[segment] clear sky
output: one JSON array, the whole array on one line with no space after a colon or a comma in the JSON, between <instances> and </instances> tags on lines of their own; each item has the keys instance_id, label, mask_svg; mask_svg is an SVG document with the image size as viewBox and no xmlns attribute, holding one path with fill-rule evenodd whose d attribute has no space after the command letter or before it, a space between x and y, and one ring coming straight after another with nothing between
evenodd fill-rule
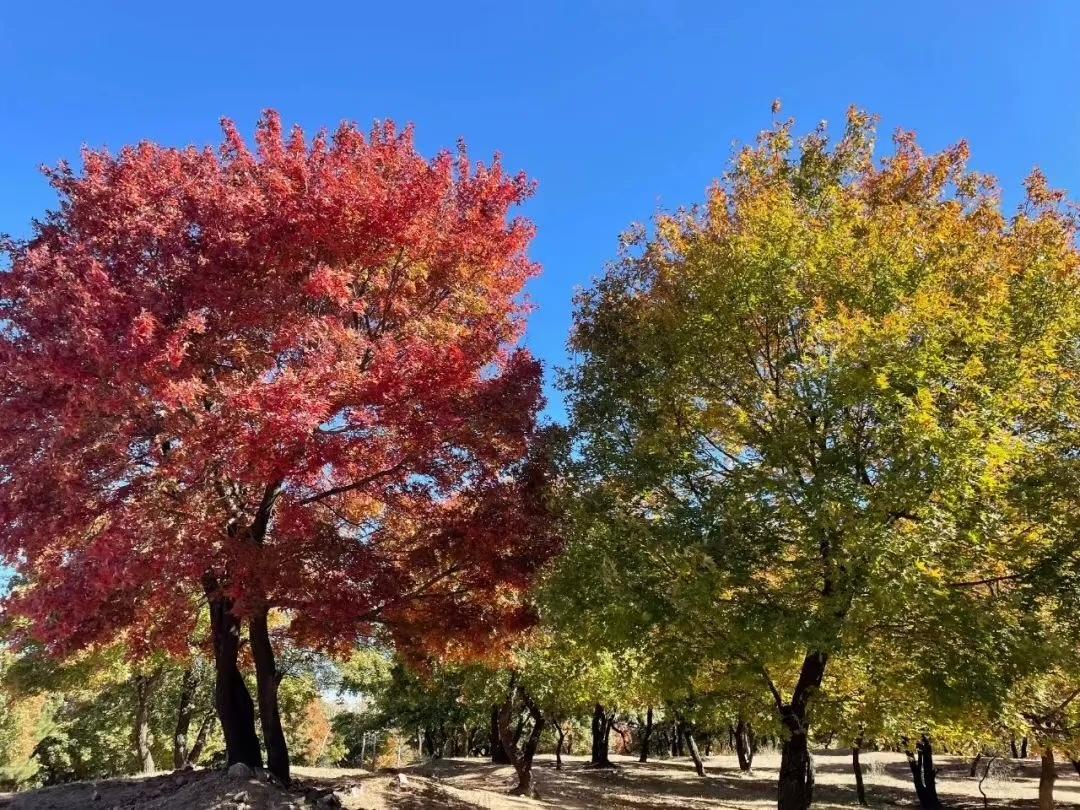
<instances>
[{"instance_id":1,"label":"clear sky","mask_svg":"<svg viewBox=\"0 0 1080 810\"><path fill-rule=\"evenodd\" d=\"M286 121L310 128L388 118L416 123L419 146L429 154L464 137L476 158L500 151L509 169L523 169L540 182L538 194L522 211L540 227L533 254L545 271L529 290L538 309L530 322L528 343L550 368L563 362L573 291L601 271L622 229L657 210L694 202L724 169L734 143L744 143L771 122L770 103L778 96L804 132L822 119L838 123L851 102L881 115L884 132L899 126L915 130L930 149L964 137L971 143L975 168L999 176L1012 204L1023 176L1038 163L1057 186L1080 192L1080 2L678 2L395 2L131 2L7 2L0 3L0 232L26 236L30 219L55 203L36 166L77 157L81 143L115 148L144 138L175 145L217 142L219 117L232 117L248 134L263 107L276 107ZM550 413L559 418L557 394Z\"/></svg>"}]
</instances>

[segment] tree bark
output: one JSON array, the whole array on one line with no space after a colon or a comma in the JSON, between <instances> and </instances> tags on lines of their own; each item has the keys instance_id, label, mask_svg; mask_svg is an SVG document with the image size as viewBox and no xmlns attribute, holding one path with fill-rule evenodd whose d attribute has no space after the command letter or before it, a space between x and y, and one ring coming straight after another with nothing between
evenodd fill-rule
<instances>
[{"instance_id":1,"label":"tree bark","mask_svg":"<svg viewBox=\"0 0 1080 810\"><path fill-rule=\"evenodd\" d=\"M254 768L262 766L261 751L255 729L255 712L250 693L237 665L240 642L240 621L232 611L232 601L221 594L217 582L208 576L204 581L208 600L215 661L215 704L225 740L227 765L242 763Z\"/></svg>"},{"instance_id":2,"label":"tree bark","mask_svg":"<svg viewBox=\"0 0 1080 810\"><path fill-rule=\"evenodd\" d=\"M680 725L686 744L688 750L698 776L705 777L706 773L693 733L693 726L685 721L680 721Z\"/></svg>"},{"instance_id":3,"label":"tree bark","mask_svg":"<svg viewBox=\"0 0 1080 810\"><path fill-rule=\"evenodd\" d=\"M142 773L153 773L156 769L150 745L150 732L149 723L150 703L161 676L161 670L151 675L137 675L134 679L136 702L133 733L136 756Z\"/></svg>"},{"instance_id":4,"label":"tree bark","mask_svg":"<svg viewBox=\"0 0 1080 810\"><path fill-rule=\"evenodd\" d=\"M545 723L543 715L526 691L518 685L515 678L512 682L510 691L507 698L499 712L498 723L500 739L509 756L518 778L518 785L510 791L510 795L517 795L540 799L536 786L532 766L533 761ZM510 730L510 721L516 699L519 693L533 721L533 727L520 753Z\"/></svg>"},{"instance_id":5,"label":"tree bark","mask_svg":"<svg viewBox=\"0 0 1080 810\"><path fill-rule=\"evenodd\" d=\"M920 758L922 763L923 783L930 803L928 807L937 810L941 805L936 788L936 770L933 759L933 750L930 738L924 735L920 741L921 749Z\"/></svg>"},{"instance_id":6,"label":"tree bark","mask_svg":"<svg viewBox=\"0 0 1080 810\"><path fill-rule=\"evenodd\" d=\"M860 759L860 753L861 739L857 739L852 747L852 765L855 779L857 798L860 805L864 806L868 806L866 796L862 769Z\"/></svg>"},{"instance_id":7,"label":"tree bark","mask_svg":"<svg viewBox=\"0 0 1080 810\"><path fill-rule=\"evenodd\" d=\"M1041 767L1039 785L1039 810L1053 810L1054 805L1053 792L1056 775L1056 767L1053 746L1046 745L1042 748L1041 757Z\"/></svg>"},{"instance_id":8,"label":"tree bark","mask_svg":"<svg viewBox=\"0 0 1080 810\"><path fill-rule=\"evenodd\" d=\"M526 718L524 714L520 714L515 729L513 736L513 745L516 747L519 743L525 726Z\"/></svg>"},{"instance_id":9,"label":"tree bark","mask_svg":"<svg viewBox=\"0 0 1080 810\"><path fill-rule=\"evenodd\" d=\"M209 712L204 717L196 736L194 743L187 755L186 764L197 765L204 749L215 720L217 715L213 712Z\"/></svg>"},{"instance_id":10,"label":"tree bark","mask_svg":"<svg viewBox=\"0 0 1080 810\"><path fill-rule=\"evenodd\" d=\"M465 743L464 754L466 757L475 755L473 753L476 747L476 736L478 731L477 727L470 727L466 726L465 731Z\"/></svg>"},{"instance_id":11,"label":"tree bark","mask_svg":"<svg viewBox=\"0 0 1080 810\"><path fill-rule=\"evenodd\" d=\"M820 687L829 656L822 652L810 652L804 659L796 686L789 704L781 704L779 694L774 690L782 723L787 733L782 748L778 790L778 810L808 810L812 802L814 783L814 762L808 746L808 704L814 692Z\"/></svg>"},{"instance_id":12,"label":"tree bark","mask_svg":"<svg viewBox=\"0 0 1080 810\"><path fill-rule=\"evenodd\" d=\"M177 718L173 742L173 761L174 769L180 769L189 763L188 735L194 711L194 697L198 682L193 669L189 666L183 673L177 711Z\"/></svg>"},{"instance_id":13,"label":"tree bark","mask_svg":"<svg viewBox=\"0 0 1080 810\"><path fill-rule=\"evenodd\" d=\"M984 808L989 806L988 798L983 788L984 781L988 778L990 769L997 757L996 754L989 757L984 767L982 776L978 782L977 787L982 797Z\"/></svg>"},{"instance_id":14,"label":"tree bark","mask_svg":"<svg viewBox=\"0 0 1080 810\"><path fill-rule=\"evenodd\" d=\"M496 704L492 706L490 728L491 763L496 764L511 764L510 758L507 753L500 738L499 723L499 718L500 706Z\"/></svg>"},{"instance_id":15,"label":"tree bark","mask_svg":"<svg viewBox=\"0 0 1080 810\"><path fill-rule=\"evenodd\" d=\"M752 769L752 765L754 753L752 742L752 732L749 722L745 721L742 717L739 717L734 733L736 752L740 770L744 772L748 772Z\"/></svg>"},{"instance_id":16,"label":"tree bark","mask_svg":"<svg viewBox=\"0 0 1080 810\"><path fill-rule=\"evenodd\" d=\"M249 620L249 635L256 673L256 683L261 724L266 752L268 770L285 785L290 785L290 763L286 739L281 725L278 692L281 675L277 670L268 628L268 612L266 608L254 612Z\"/></svg>"},{"instance_id":17,"label":"tree bark","mask_svg":"<svg viewBox=\"0 0 1080 810\"><path fill-rule=\"evenodd\" d=\"M1020 749L1020 758L1025 759L1028 757L1029 742L1029 738L1025 735L1022 739Z\"/></svg>"},{"instance_id":18,"label":"tree bark","mask_svg":"<svg viewBox=\"0 0 1080 810\"><path fill-rule=\"evenodd\" d=\"M781 764L778 785L778 810L808 810L811 804L815 779L813 758L809 751L807 736L805 731L798 733L793 733L783 743L781 754Z\"/></svg>"},{"instance_id":19,"label":"tree bark","mask_svg":"<svg viewBox=\"0 0 1080 810\"><path fill-rule=\"evenodd\" d=\"M615 731L619 737L617 752L621 754L630 754L632 747L632 735L628 726L624 725L620 726L613 719L609 724L609 735L611 730Z\"/></svg>"},{"instance_id":20,"label":"tree bark","mask_svg":"<svg viewBox=\"0 0 1080 810\"><path fill-rule=\"evenodd\" d=\"M648 759L650 740L653 729L653 709L650 705L647 710L645 727L642 739L639 761L644 764Z\"/></svg>"},{"instance_id":21,"label":"tree bark","mask_svg":"<svg viewBox=\"0 0 1080 810\"><path fill-rule=\"evenodd\" d=\"M983 755L980 751L973 759L969 769L969 777L974 778L977 774L978 767Z\"/></svg>"},{"instance_id":22,"label":"tree bark","mask_svg":"<svg viewBox=\"0 0 1080 810\"><path fill-rule=\"evenodd\" d=\"M557 735L557 742L555 751L556 759L556 770L561 771L563 766L561 757L565 739L565 734L562 725L562 721L556 721L554 725Z\"/></svg>"},{"instance_id":23,"label":"tree bark","mask_svg":"<svg viewBox=\"0 0 1080 810\"><path fill-rule=\"evenodd\" d=\"M923 735L917 744L915 754L911 751L910 747L905 740L905 751L912 774L913 781L920 807L924 810L940 810L941 804L936 791L936 770L934 766L932 744L927 736Z\"/></svg>"},{"instance_id":24,"label":"tree bark","mask_svg":"<svg viewBox=\"0 0 1080 810\"><path fill-rule=\"evenodd\" d=\"M592 747L589 768L613 768L614 764L610 760L608 751L609 747L610 721L603 704L595 703L591 726L592 736Z\"/></svg>"}]
</instances>

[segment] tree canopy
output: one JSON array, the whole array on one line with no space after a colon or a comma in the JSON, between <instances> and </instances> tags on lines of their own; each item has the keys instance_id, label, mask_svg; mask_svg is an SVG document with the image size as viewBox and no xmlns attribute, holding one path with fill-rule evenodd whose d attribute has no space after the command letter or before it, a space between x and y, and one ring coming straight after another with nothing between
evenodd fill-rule
<instances>
[{"instance_id":1,"label":"tree canopy","mask_svg":"<svg viewBox=\"0 0 1080 810\"><path fill-rule=\"evenodd\" d=\"M843 136L831 145L823 127L796 143L790 122L779 124L741 152L701 206L657 217L653 232L638 227L625 236L621 258L579 299L571 343L580 360L565 375L585 486L590 487L602 533L631 537L668 561L681 581L664 589L682 592L698 609L673 615L694 617L718 654L740 660L760 674L788 734L781 777L781 808L804 808L812 796L806 744L808 708L831 658L876 636L882 615L911 614L916 631L942 634L935 663L970 692L1008 663L1032 623L1021 609L1005 627L996 626L1006 597L1018 608L1043 560L1061 556L1057 528L1028 520L1024 496L1036 469L1044 469L1064 424L1075 425L1078 256L1073 213L1037 172L1028 180L1026 201L1013 219L1004 217L992 179L967 170L965 144L928 156L908 132L894 137L894 152L875 163L873 119L852 109Z\"/></svg>"},{"instance_id":2,"label":"tree canopy","mask_svg":"<svg viewBox=\"0 0 1080 810\"><path fill-rule=\"evenodd\" d=\"M32 240L7 246L11 266L0 283L0 553L22 578L6 601L9 613L26 618L26 631L60 654L122 635L131 651L186 648L204 595L212 601L219 662L236 659L231 625L252 618L252 644L271 705L273 663L264 618L271 608L288 612L290 635L308 645L345 648L384 625L406 646L479 651L530 619L516 596L553 546L534 531L537 505L522 471L541 404L539 363L516 345L527 310L521 288L540 269L525 254L534 228L508 212L532 193L531 181L493 165L471 164L464 149L427 159L416 152L411 131L379 124L366 137L351 124L308 141L298 129L286 136L276 113L268 112L258 126L253 152L227 120L220 149L173 149L145 142L114 154L87 150L79 172L63 164L48 173L61 205L36 225Z\"/></svg>"}]
</instances>

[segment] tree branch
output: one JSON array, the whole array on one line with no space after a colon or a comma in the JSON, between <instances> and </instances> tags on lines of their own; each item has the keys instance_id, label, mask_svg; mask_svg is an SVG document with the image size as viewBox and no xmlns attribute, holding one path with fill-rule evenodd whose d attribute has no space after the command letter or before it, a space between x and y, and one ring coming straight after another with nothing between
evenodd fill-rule
<instances>
[{"instance_id":1,"label":"tree branch","mask_svg":"<svg viewBox=\"0 0 1080 810\"><path fill-rule=\"evenodd\" d=\"M394 474L404 468L407 460L403 459L397 464L390 468L378 472L346 485L338 486L310 496L300 499L299 504L304 505L317 502L326 498L341 494L361 488L383 477Z\"/></svg>"}]
</instances>

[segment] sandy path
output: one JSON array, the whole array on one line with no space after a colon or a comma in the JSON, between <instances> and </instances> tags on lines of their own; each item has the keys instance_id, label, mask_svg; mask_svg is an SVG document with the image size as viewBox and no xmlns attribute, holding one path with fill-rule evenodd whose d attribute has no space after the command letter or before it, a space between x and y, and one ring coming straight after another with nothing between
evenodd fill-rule
<instances>
[{"instance_id":1,"label":"sandy path","mask_svg":"<svg viewBox=\"0 0 1080 810\"><path fill-rule=\"evenodd\" d=\"M761 753L756 757L752 774L741 774L734 756L711 757L706 760L707 778L697 777L689 760L658 760L641 765L635 758L612 756L620 767L614 771L584 770L584 757L564 757L565 771L553 771L553 757L538 756L536 766L542 802L528 801L499 795L513 782L512 770L479 760L453 759L413 766L405 771L427 776L461 807L501 808L542 807L577 808L622 807L643 810L664 810L670 808L775 808L775 789L779 763L778 754ZM915 798L905 757L894 753L863 753L866 789L871 806L914 805ZM1036 807L1039 764L1034 758L1020 762L995 762L995 775L982 784L991 807ZM817 754L816 808L857 808L848 752ZM957 758L939 757L939 795L949 807L983 807L977 779L967 777L969 762ZM1080 781L1071 765L1060 766L1055 792L1057 807L1080 808Z\"/></svg>"},{"instance_id":2,"label":"sandy path","mask_svg":"<svg viewBox=\"0 0 1080 810\"><path fill-rule=\"evenodd\" d=\"M751 774L741 774L733 755L707 758L708 777L697 777L688 759L658 760L641 765L635 758L612 756L619 768L602 772L584 768L584 757L565 757L566 769L556 773L551 756L537 757L536 769L541 801L510 797L504 794L514 782L512 769L479 759L447 759L401 768L401 775L358 770L295 768L296 786L287 793L258 780L238 781L219 771L197 771L66 785L28 793L0 796L0 807L15 810L135 810L300 810L315 807L319 798L333 791L347 810L539 810L544 807L577 810L605 807L651 810L726 808L730 810L770 810L774 808L779 755L761 752ZM905 757L891 753L865 753L863 757L867 794L872 807L915 806L915 798ZM991 808L1037 808L1038 759L996 762L993 776L983 784ZM817 809L857 808L848 752L822 752L817 755ZM939 757L939 794L949 808L983 808L977 779L968 778L968 763L958 758ZM1070 765L1060 768L1055 797L1058 808L1080 808L1080 780Z\"/></svg>"}]
</instances>

